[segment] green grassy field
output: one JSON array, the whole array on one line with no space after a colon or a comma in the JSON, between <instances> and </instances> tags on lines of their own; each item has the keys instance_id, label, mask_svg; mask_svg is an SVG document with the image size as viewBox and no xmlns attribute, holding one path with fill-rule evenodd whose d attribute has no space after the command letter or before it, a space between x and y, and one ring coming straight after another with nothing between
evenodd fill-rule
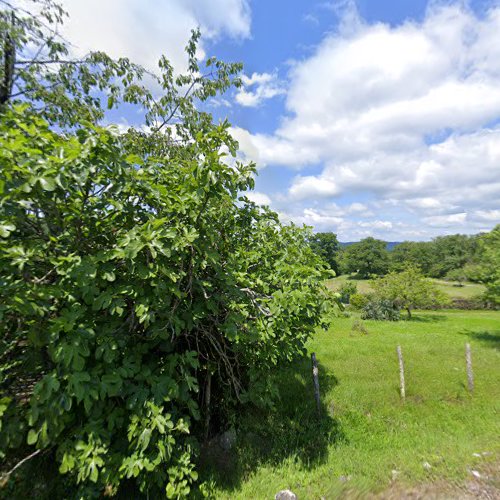
<instances>
[{"instance_id":1,"label":"green grassy field","mask_svg":"<svg viewBox=\"0 0 500 500\"><path fill-rule=\"evenodd\" d=\"M468 299L482 295L486 288L480 284L467 282L461 287L455 286L454 282L448 282L443 280L433 279L436 286L451 298L455 298ZM348 275L344 275L333 278L327 281L327 286L331 289L336 291L347 281L357 284L358 292L365 294L371 292L370 280L359 280L357 279L351 280Z\"/></svg>"},{"instance_id":2,"label":"green grassy field","mask_svg":"<svg viewBox=\"0 0 500 500\"><path fill-rule=\"evenodd\" d=\"M235 423L238 433L238 445L232 454L219 457L217 469L203 472L216 498L272 498L278 490L289 488L302 499L347 497L354 498L382 492L384 498L399 498L407 488L432 484L441 491L453 491L472 479L471 470L478 471L484 479L485 472L499 465L500 453L500 311L440 311L416 313L413 321L389 322L365 321L367 336L351 330L357 316L337 318L328 332L318 332L308 349L316 352L320 367L320 381L323 405L321 419L317 419L312 391L310 363L307 359L276 374L275 384L281 398L274 411L250 412ZM476 388L472 396L467 392L464 353L465 342L471 342ZM400 400L396 345L402 345L406 368L406 402ZM487 487L500 491L492 482L499 480L497 472L496 479L489 476Z\"/></svg>"}]
</instances>

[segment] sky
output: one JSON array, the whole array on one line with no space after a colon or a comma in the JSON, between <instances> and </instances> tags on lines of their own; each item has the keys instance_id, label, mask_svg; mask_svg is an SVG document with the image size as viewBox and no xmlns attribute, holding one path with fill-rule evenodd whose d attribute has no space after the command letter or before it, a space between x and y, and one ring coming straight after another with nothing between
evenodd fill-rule
<instances>
[{"instance_id":1,"label":"sky","mask_svg":"<svg viewBox=\"0 0 500 500\"><path fill-rule=\"evenodd\" d=\"M389 0L105 0L62 0L71 17L65 28L65 35L78 50L103 49L112 56L125 56L152 69L161 54L165 54L179 72L187 65L183 49L193 28L201 27L200 57L211 56L244 63L243 88L230 91L210 105L216 120L229 118L234 136L239 142L242 157L257 164L256 188L247 197L278 212L282 220L313 226L315 231L334 231L341 241L355 241L371 235L388 241L428 240L438 235L487 231L500 222L500 0L455 1ZM126 110L116 121L133 125L136 117Z\"/></svg>"}]
</instances>

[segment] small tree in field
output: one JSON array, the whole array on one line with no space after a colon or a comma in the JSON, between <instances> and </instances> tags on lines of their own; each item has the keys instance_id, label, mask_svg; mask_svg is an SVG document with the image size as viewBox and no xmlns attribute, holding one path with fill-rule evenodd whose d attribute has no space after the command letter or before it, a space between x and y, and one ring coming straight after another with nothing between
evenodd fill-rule
<instances>
[{"instance_id":1,"label":"small tree in field","mask_svg":"<svg viewBox=\"0 0 500 500\"><path fill-rule=\"evenodd\" d=\"M392 272L382 278L375 281L372 286L376 294L380 299L392 301L407 312L408 319L411 319L411 311L416 308L424 308L441 305L447 302L446 297L430 280L424 277L419 268L412 266L408 266L400 273Z\"/></svg>"}]
</instances>

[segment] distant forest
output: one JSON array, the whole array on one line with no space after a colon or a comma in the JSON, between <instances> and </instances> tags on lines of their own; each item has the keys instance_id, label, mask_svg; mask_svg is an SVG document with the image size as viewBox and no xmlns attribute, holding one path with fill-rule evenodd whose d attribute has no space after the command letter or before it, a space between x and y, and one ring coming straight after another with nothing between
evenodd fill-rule
<instances>
[{"instance_id":1,"label":"distant forest","mask_svg":"<svg viewBox=\"0 0 500 500\"><path fill-rule=\"evenodd\" d=\"M458 281L470 281L479 282L484 281L483 248L488 235L484 233L473 235L467 235L459 234L435 237L432 241L422 242L409 241L397 242L388 242L370 237L364 239L358 242L339 242L335 233L329 232L321 232L313 235L310 241L313 250L323 258L337 275L355 273L361 278L369 278L375 276L382 276L391 271L399 271L410 265L419 267L423 274L429 277L447 279Z\"/></svg>"}]
</instances>

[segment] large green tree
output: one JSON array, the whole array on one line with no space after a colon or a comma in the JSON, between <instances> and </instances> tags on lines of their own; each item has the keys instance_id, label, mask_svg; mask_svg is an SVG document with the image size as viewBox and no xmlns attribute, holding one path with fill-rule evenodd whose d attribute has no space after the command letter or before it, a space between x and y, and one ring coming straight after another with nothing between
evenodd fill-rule
<instances>
[{"instance_id":1,"label":"large green tree","mask_svg":"<svg viewBox=\"0 0 500 500\"><path fill-rule=\"evenodd\" d=\"M370 237L350 245L344 249L343 261L347 272L356 273L363 278L368 278L374 275L382 275L386 273L389 267L389 254L386 248L386 242Z\"/></svg>"},{"instance_id":2,"label":"large green tree","mask_svg":"<svg viewBox=\"0 0 500 500\"><path fill-rule=\"evenodd\" d=\"M480 253L478 270L481 281L484 282L487 288L487 299L496 304L500 304L500 225L497 225L491 232L480 237Z\"/></svg>"},{"instance_id":3,"label":"large green tree","mask_svg":"<svg viewBox=\"0 0 500 500\"><path fill-rule=\"evenodd\" d=\"M452 270L462 268L467 264L473 262L478 248L478 240L477 236L470 236L458 234L455 235L441 236L434 239L431 244L432 246L433 264L428 274L433 277L443 277Z\"/></svg>"},{"instance_id":4,"label":"large green tree","mask_svg":"<svg viewBox=\"0 0 500 500\"><path fill-rule=\"evenodd\" d=\"M390 253L390 264L391 270L399 271L410 265L418 266L426 276L429 274L436 260L433 250L433 244L430 242L419 242L405 241L394 246Z\"/></svg>"},{"instance_id":5,"label":"large green tree","mask_svg":"<svg viewBox=\"0 0 500 500\"><path fill-rule=\"evenodd\" d=\"M319 255L330 267L336 274L339 274L339 268L338 257L340 246L336 234L331 232L319 232L313 234L310 240L311 247L315 253Z\"/></svg>"},{"instance_id":6,"label":"large green tree","mask_svg":"<svg viewBox=\"0 0 500 500\"><path fill-rule=\"evenodd\" d=\"M189 496L197 477L196 459L201 441L224 428L240 405L269 403L268 376L275 366L303 355L308 338L320 322L328 302L322 282L327 274L308 242L311 235L300 227L281 225L275 212L257 207L243 196L253 186L254 166L226 159L236 154L237 144L230 136L228 122L214 123L210 115L197 110L198 103L236 83L239 67L210 59L201 68L195 56L197 32L188 47L189 71L177 77L164 57L154 78L163 92L154 96L142 82L143 71L126 60L114 61L101 54L80 61L60 60L67 50L50 25L64 16L57 6L48 1L34 3L45 14L35 16L15 8L1 12L4 66L0 126L0 432L1 482L22 471L28 460L54 462L69 479L66 491L52 496L92 498L121 492L125 485L152 498ZM98 125L106 106L113 107L123 102L139 103L145 110L144 123L126 133ZM17 482L8 480L6 489L13 497ZM55 482L42 480L47 496ZM13 50L18 64L10 63Z\"/></svg>"}]
</instances>

